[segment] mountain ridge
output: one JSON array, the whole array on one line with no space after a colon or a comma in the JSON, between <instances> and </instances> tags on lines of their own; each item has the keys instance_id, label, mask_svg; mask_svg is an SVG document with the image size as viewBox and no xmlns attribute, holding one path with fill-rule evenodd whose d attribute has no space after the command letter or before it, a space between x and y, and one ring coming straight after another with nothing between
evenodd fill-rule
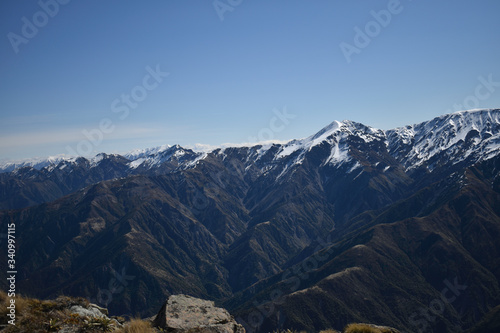
<instances>
[{"instance_id":1,"label":"mountain ridge","mask_svg":"<svg viewBox=\"0 0 500 333\"><path fill-rule=\"evenodd\" d=\"M99 161L102 156L122 156L131 161L131 168L137 167L142 163L147 161L151 164L157 164L163 162L157 158L162 154L168 156L168 152L180 154L190 153L194 154L195 158L201 158L218 150L224 151L225 149L238 148L252 148L261 147L261 149L269 148L274 145L283 146L283 150L280 156L286 156L295 151L294 146L298 149L300 145L310 148L319 143L336 132L341 132L353 134L377 133L387 136L389 145L400 142L406 145L415 137L415 132L441 120L447 120L452 121L460 116L466 116L465 121L469 121L474 120L472 116L479 114L488 114L491 121L493 121L493 125L498 125L500 122L498 115L495 115L500 109L474 109L455 112L436 117L431 120L387 130L383 130L371 127L351 120L335 121L324 127L316 133L308 137L301 139L293 139L283 144L265 144L259 143L244 145L236 145L233 147L216 147L208 151L197 151L188 148L184 148L179 145L164 145L156 147L141 149L136 149L129 152L118 154L109 154L102 152L94 156L84 158L92 162ZM63 161L71 162L83 157L79 156L65 156L59 155L46 158L27 159L14 161L5 161L0 163L0 173L11 172L17 169L28 166L38 170L48 167L53 167ZM500 140L496 140L495 145L486 151L490 154L496 149L500 147ZM422 141L426 138L417 138L417 141ZM364 133L359 128L365 129ZM397 142L389 142L393 138L392 140ZM151 158L155 162L151 163Z\"/></svg>"}]
</instances>

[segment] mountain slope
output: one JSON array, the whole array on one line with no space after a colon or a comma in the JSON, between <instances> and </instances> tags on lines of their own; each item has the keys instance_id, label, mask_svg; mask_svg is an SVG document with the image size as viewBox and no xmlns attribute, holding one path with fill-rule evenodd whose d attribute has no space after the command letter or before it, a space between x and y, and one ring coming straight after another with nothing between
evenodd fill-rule
<instances>
[{"instance_id":1,"label":"mountain slope","mask_svg":"<svg viewBox=\"0 0 500 333\"><path fill-rule=\"evenodd\" d=\"M317 251L308 251L311 255L301 255L280 273L244 291L227 304L239 313L239 317L250 329L264 331L278 327L292 327L298 330L319 330L329 326L339 330L351 321L375 322L410 331L425 331L454 332L470 327L490 308L500 303L499 275L500 195L498 184L492 190L491 185L494 180L484 175L484 171L500 167L500 159L496 158L465 171L461 179L445 192L438 190L444 184L434 184L432 189L425 189L411 197L381 211L367 224L339 239L328 247L314 245ZM417 217L394 216L409 207L417 207L429 210ZM454 294L449 291L444 294L450 302L442 302L442 291L451 284L457 287ZM422 201L430 193L442 193L431 200ZM436 308L435 313L429 311L432 306ZM405 212L409 216L415 212Z\"/></svg>"}]
</instances>

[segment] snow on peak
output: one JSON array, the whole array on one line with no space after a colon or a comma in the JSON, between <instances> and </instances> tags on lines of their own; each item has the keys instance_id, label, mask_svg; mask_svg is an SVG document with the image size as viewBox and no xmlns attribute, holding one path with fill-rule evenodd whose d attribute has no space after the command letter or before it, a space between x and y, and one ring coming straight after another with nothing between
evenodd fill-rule
<instances>
[{"instance_id":1,"label":"snow on peak","mask_svg":"<svg viewBox=\"0 0 500 333\"><path fill-rule=\"evenodd\" d=\"M278 153L277 158L282 158L290 155L300 150L303 153L310 150L315 146L321 143L340 131L344 123L337 121L332 122L332 123L325 127L315 134L308 137L304 139L297 140L293 140L282 146L282 150Z\"/></svg>"},{"instance_id":2,"label":"snow on peak","mask_svg":"<svg viewBox=\"0 0 500 333\"><path fill-rule=\"evenodd\" d=\"M370 142L376 139L384 139L385 135L383 131L362 124L347 120L341 121L335 121L325 127L315 134L302 140L295 140L291 141L287 144L282 146L281 150L276 157L278 159L289 156L299 151L298 155L295 160L294 164L301 163L306 153L316 146L325 142L329 144L332 148L330 155L323 164L334 164L339 165L350 160L349 153L349 148L346 142L347 137L354 135L362 139L366 142Z\"/></svg>"},{"instance_id":3,"label":"snow on peak","mask_svg":"<svg viewBox=\"0 0 500 333\"><path fill-rule=\"evenodd\" d=\"M98 165L107 155L103 153L100 153L98 154L92 158L90 160L91 167L94 167Z\"/></svg>"},{"instance_id":4,"label":"snow on peak","mask_svg":"<svg viewBox=\"0 0 500 333\"><path fill-rule=\"evenodd\" d=\"M186 156L187 156L186 167L193 166L189 163L193 159L197 159L201 156L206 156L206 153L196 153L189 149L185 149L179 145L165 145L150 149L137 150L124 155L128 159L130 160L129 167L133 169L143 166L147 168L151 168L159 165L174 158L179 160ZM192 155L192 158L188 157Z\"/></svg>"},{"instance_id":5,"label":"snow on peak","mask_svg":"<svg viewBox=\"0 0 500 333\"><path fill-rule=\"evenodd\" d=\"M54 166L58 164L63 161L68 161L74 159L74 157L63 155L58 155L56 156L51 156L44 158L33 158L18 160L0 162L0 173L5 172L10 172L23 167L31 167L37 170L40 170L46 167Z\"/></svg>"},{"instance_id":6,"label":"snow on peak","mask_svg":"<svg viewBox=\"0 0 500 333\"><path fill-rule=\"evenodd\" d=\"M136 160L142 158L146 156L149 156L160 153L167 150L173 146L167 144L151 148L140 149L136 149L129 152L123 154L124 157L130 160Z\"/></svg>"},{"instance_id":7,"label":"snow on peak","mask_svg":"<svg viewBox=\"0 0 500 333\"><path fill-rule=\"evenodd\" d=\"M446 159L457 163L474 154L478 154L478 160L485 159L495 156L500 151L500 109L488 109L486 110L473 110L456 112L437 117L428 121L387 131L389 149L392 155L401 160L406 167L410 169L418 167L430 160L439 156L446 156ZM431 164L430 171L433 168Z\"/></svg>"},{"instance_id":8,"label":"snow on peak","mask_svg":"<svg viewBox=\"0 0 500 333\"><path fill-rule=\"evenodd\" d=\"M335 120L332 123L325 127L315 134L305 139L306 141L314 143L313 144L313 146L324 141L328 137L341 130L341 129L346 127L344 123L346 122L340 122Z\"/></svg>"}]
</instances>

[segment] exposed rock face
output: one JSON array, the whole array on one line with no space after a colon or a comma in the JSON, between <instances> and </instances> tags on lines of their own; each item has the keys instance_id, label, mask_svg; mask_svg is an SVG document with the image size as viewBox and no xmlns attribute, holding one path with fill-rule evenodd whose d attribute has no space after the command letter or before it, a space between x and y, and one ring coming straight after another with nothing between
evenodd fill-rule
<instances>
[{"instance_id":1,"label":"exposed rock face","mask_svg":"<svg viewBox=\"0 0 500 333\"><path fill-rule=\"evenodd\" d=\"M171 332L190 332L195 331L201 333L205 332L218 333L245 333L245 329L233 319L226 309L215 307L212 301L203 300L184 295L172 295L164 304L159 312L153 322L153 326L162 328Z\"/></svg>"}]
</instances>

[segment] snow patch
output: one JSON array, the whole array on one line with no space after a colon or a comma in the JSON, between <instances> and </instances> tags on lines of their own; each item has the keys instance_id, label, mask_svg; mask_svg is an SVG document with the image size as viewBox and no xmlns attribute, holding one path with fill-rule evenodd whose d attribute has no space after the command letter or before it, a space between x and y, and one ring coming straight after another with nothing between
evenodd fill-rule
<instances>
[{"instance_id":1,"label":"snow patch","mask_svg":"<svg viewBox=\"0 0 500 333\"><path fill-rule=\"evenodd\" d=\"M135 169L139 167L142 163L145 163L143 162L147 160L144 158L139 158L137 159L133 161L132 161L128 164L131 169Z\"/></svg>"}]
</instances>

